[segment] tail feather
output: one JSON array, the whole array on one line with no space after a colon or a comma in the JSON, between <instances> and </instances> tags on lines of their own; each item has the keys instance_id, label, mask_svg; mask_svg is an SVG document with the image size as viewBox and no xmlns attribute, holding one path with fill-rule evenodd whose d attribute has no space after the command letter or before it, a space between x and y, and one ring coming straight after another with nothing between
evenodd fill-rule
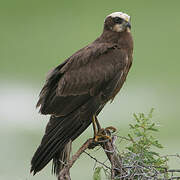
<instances>
[{"instance_id":1,"label":"tail feather","mask_svg":"<svg viewBox=\"0 0 180 180\"><path fill-rule=\"evenodd\" d=\"M34 175L39 171L46 166L51 159L53 159L54 164L54 168L53 172L57 174L57 173L62 166L63 168L61 161L60 163L59 159L63 159L64 153L65 152L66 152L65 148L67 143L71 140L73 141L76 137L77 137L90 125L91 121L91 117L88 117L88 119L82 122L76 115L72 114L71 115L64 117L55 117L51 116L50 120L47 126L45 134L40 145L34 155L31 162L31 171Z\"/></svg>"},{"instance_id":2,"label":"tail feather","mask_svg":"<svg viewBox=\"0 0 180 180\"><path fill-rule=\"evenodd\" d=\"M44 155L40 157L37 157L38 159L36 163L38 163L42 161L45 156L49 156L54 153L57 147L57 146L61 145L61 146L66 143L67 139L69 139L71 136L70 130L77 125L75 122L70 123L72 124L68 123L68 124L63 123L59 123L59 125L55 128L56 132L57 133L53 133L48 136L47 137L45 133L45 135L43 139L45 139L44 140L38 149L37 153L42 154ZM57 120L63 122L63 120L59 119ZM62 128L61 126L65 127L67 128ZM69 133L69 137L68 135Z\"/></svg>"},{"instance_id":3,"label":"tail feather","mask_svg":"<svg viewBox=\"0 0 180 180\"><path fill-rule=\"evenodd\" d=\"M65 146L63 151L61 152L56 153L56 154L53 159L52 174L56 174L58 176L59 173L61 169L64 169L62 168L66 165L70 158L70 156L72 145L72 141L70 140Z\"/></svg>"},{"instance_id":4,"label":"tail feather","mask_svg":"<svg viewBox=\"0 0 180 180\"><path fill-rule=\"evenodd\" d=\"M74 140L90 125L92 121L92 117L98 109L100 105L100 103L97 99L93 98L80 107L66 116L58 117L51 116L49 123L47 125L46 130L40 145L34 155L31 162L31 171L34 175L42 169L53 159L53 168L52 172L56 174L58 174L63 165L62 161L67 162L68 158L68 143Z\"/></svg>"}]
</instances>

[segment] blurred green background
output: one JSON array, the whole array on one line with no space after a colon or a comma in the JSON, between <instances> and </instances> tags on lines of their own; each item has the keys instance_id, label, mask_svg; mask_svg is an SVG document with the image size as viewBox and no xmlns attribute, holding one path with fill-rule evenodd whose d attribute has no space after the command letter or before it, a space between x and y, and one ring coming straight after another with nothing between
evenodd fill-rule
<instances>
[{"instance_id":1,"label":"blurred green background","mask_svg":"<svg viewBox=\"0 0 180 180\"><path fill-rule=\"evenodd\" d=\"M48 117L39 115L35 107L38 98L38 94L44 82L45 74L52 68L60 63L77 50L91 42L102 33L104 18L109 14L116 11L122 11L128 13L132 18L132 32L134 39L134 62L125 84L121 92L112 104L106 106L102 112L99 118L103 126L107 126L111 125L116 126L122 135L127 135L128 124L133 122L132 114L135 112L148 112L151 107L155 107L154 120L160 124L161 131L157 136L165 147L161 152L163 154L175 154L180 152L180 122L179 118L180 98L179 94L180 86L180 53L180 10L180 0L169 1L161 0L153 0L149 1L141 0L132 1L128 0L124 1L120 0L109 1L101 0L97 1L93 0L89 1L83 0L51 0L0 0L0 113L0 161L0 180L42 180L57 179L50 174L51 164L40 173L33 177L29 175L30 161L32 156L42 137ZM72 179L82 179L91 180L93 171L94 162L84 154L71 170ZM92 136L92 126L73 144L75 149L88 137ZM173 168L180 168L180 161L173 158L169 165Z\"/></svg>"}]
</instances>

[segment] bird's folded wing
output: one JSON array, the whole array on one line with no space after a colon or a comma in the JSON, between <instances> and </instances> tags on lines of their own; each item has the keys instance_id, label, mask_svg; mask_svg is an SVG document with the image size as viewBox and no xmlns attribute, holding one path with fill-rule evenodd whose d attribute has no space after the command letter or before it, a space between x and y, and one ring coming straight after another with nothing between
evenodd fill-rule
<instances>
[{"instance_id":1,"label":"bird's folded wing","mask_svg":"<svg viewBox=\"0 0 180 180\"><path fill-rule=\"evenodd\" d=\"M40 112L43 114L52 114L62 116L66 115L79 107L87 101L90 97L95 95L104 89L109 81L115 77L119 71L123 70L124 66L125 66L124 61L126 57L126 52L118 48L113 44L103 43L99 43L94 45L90 45L80 50L70 57L65 62L58 66L50 72L48 76L45 84L40 94L39 100L36 107L40 106Z\"/></svg>"},{"instance_id":2,"label":"bird's folded wing","mask_svg":"<svg viewBox=\"0 0 180 180\"><path fill-rule=\"evenodd\" d=\"M80 95L90 93L92 96L104 87L108 81L109 81L116 75L118 71L122 70L124 66L124 60L126 57L126 53L122 50L118 49L114 44L99 43L99 44L92 46L88 46L84 49L83 49L76 53L71 57L69 59L67 63L61 68L60 72L63 74L58 83L58 86L56 90L57 96L61 96Z\"/></svg>"}]
</instances>

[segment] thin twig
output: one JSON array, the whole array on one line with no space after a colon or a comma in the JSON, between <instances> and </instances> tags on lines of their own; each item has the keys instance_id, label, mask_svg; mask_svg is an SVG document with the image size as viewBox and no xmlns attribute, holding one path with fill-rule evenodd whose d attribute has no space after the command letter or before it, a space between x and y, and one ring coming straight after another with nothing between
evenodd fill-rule
<instances>
[{"instance_id":1,"label":"thin twig","mask_svg":"<svg viewBox=\"0 0 180 180\"><path fill-rule=\"evenodd\" d=\"M92 159L96 162L100 164L106 168L110 170L112 169L105 164L99 161L94 157L89 154L88 152L84 151L85 155L86 154Z\"/></svg>"}]
</instances>

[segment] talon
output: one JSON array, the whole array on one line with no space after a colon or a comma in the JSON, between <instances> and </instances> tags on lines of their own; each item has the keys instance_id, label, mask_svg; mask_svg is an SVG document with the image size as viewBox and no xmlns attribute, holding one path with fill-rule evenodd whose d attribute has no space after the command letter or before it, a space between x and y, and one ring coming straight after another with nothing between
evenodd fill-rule
<instances>
[{"instance_id":1,"label":"talon","mask_svg":"<svg viewBox=\"0 0 180 180\"><path fill-rule=\"evenodd\" d=\"M111 138L111 134L115 132L117 129L115 127L111 126L108 127L104 129L103 127L102 129L98 121L96 116L94 115L93 114L92 121L94 133L94 142L98 142L96 143L101 142L107 140L112 140Z\"/></svg>"},{"instance_id":2,"label":"talon","mask_svg":"<svg viewBox=\"0 0 180 180\"><path fill-rule=\"evenodd\" d=\"M96 142L98 142L106 140L111 140L111 135L108 131L108 129L106 132L106 130L102 128L103 129L100 129L98 133L95 135L94 140Z\"/></svg>"},{"instance_id":3,"label":"talon","mask_svg":"<svg viewBox=\"0 0 180 180\"><path fill-rule=\"evenodd\" d=\"M98 141L99 136L95 136L94 139L95 142L99 142Z\"/></svg>"},{"instance_id":4,"label":"talon","mask_svg":"<svg viewBox=\"0 0 180 180\"><path fill-rule=\"evenodd\" d=\"M107 127L104 129L113 133L117 131L117 129L115 127L111 126Z\"/></svg>"},{"instance_id":5,"label":"talon","mask_svg":"<svg viewBox=\"0 0 180 180\"><path fill-rule=\"evenodd\" d=\"M95 142L100 142L106 140L111 140L111 137L107 135L96 135L94 139Z\"/></svg>"}]
</instances>

